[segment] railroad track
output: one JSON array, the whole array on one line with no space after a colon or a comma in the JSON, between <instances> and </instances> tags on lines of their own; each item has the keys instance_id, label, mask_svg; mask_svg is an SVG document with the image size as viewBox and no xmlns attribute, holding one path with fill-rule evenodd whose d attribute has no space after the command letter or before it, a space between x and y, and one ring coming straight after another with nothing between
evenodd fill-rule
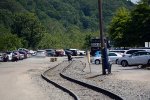
<instances>
[{"instance_id":1,"label":"railroad track","mask_svg":"<svg viewBox=\"0 0 150 100\"><path fill-rule=\"evenodd\" d=\"M71 78L63 74L64 72L72 67L72 62L69 62L65 61L60 64L48 70L42 74L42 77L49 82L57 87L70 94L70 96L72 96L74 100L115 100L113 99L117 98L117 100L122 100L121 98L117 97L118 96L112 94L107 91L100 89L94 86L92 86L86 83L81 82L77 80ZM77 69L79 70L83 69L81 68L82 69Z\"/></svg>"}]
</instances>

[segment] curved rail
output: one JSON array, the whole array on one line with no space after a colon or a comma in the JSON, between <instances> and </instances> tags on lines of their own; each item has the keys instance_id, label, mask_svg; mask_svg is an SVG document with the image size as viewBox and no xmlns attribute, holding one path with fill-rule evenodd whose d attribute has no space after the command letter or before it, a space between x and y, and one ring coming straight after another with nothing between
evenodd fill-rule
<instances>
[{"instance_id":1,"label":"curved rail","mask_svg":"<svg viewBox=\"0 0 150 100\"><path fill-rule=\"evenodd\" d=\"M73 100L79 100L79 98L71 91L60 85L55 82L52 81L48 79L45 75L41 74L42 78L46 80L48 82L52 84L58 88L62 90L67 93L75 99Z\"/></svg>"},{"instance_id":2,"label":"curved rail","mask_svg":"<svg viewBox=\"0 0 150 100\"><path fill-rule=\"evenodd\" d=\"M62 77L68 80L83 86L93 90L97 92L103 93L104 94L108 96L113 99L118 100L124 100L122 98L117 95L110 92L101 88L97 87L93 85L88 84L84 82L74 79L65 75L61 73L60 72L61 77Z\"/></svg>"},{"instance_id":3,"label":"curved rail","mask_svg":"<svg viewBox=\"0 0 150 100\"><path fill-rule=\"evenodd\" d=\"M123 100L123 99L115 94L112 93L106 90L100 88L93 85L91 85L87 83L77 80L68 76L62 73L69 68L70 67L71 67L72 62L70 63L65 67L57 74L61 75L58 77L61 77L69 81L77 84L81 86L89 89L94 91L98 93L102 93L102 94L107 96L111 98L112 99L119 100ZM56 82L53 81L48 78L49 77L44 74L51 70L55 68L61 64L64 62L61 63L54 67L44 72L45 73L41 75L43 79L44 79L48 82L54 85L62 90L67 93L71 95L75 100L79 100L78 96L74 93L66 88L60 85Z\"/></svg>"}]
</instances>

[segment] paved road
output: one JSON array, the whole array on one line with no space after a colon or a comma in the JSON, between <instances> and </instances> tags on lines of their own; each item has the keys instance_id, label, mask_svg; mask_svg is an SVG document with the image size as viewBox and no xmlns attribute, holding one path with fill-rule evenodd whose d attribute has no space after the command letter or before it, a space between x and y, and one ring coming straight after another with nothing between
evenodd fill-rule
<instances>
[{"instance_id":1,"label":"paved road","mask_svg":"<svg viewBox=\"0 0 150 100\"><path fill-rule=\"evenodd\" d=\"M41 79L40 75L48 66L52 66L51 67L57 64L58 62L55 63L49 62L49 58L29 58L24 60L16 62L0 62L0 100L63 100L60 98L64 98L64 100L67 98L70 100L68 94L66 94L52 85L48 84L43 80ZM60 96L57 96L58 95Z\"/></svg>"}]
</instances>

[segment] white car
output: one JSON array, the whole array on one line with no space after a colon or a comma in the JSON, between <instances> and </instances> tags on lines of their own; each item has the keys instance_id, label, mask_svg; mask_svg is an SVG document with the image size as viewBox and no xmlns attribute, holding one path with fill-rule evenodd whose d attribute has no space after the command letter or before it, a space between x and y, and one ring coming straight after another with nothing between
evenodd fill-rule
<instances>
[{"instance_id":1,"label":"white car","mask_svg":"<svg viewBox=\"0 0 150 100\"><path fill-rule=\"evenodd\" d=\"M79 55L77 56L81 56L86 55L86 51L77 49L68 49L77 53L76 56Z\"/></svg>"},{"instance_id":2,"label":"white car","mask_svg":"<svg viewBox=\"0 0 150 100\"><path fill-rule=\"evenodd\" d=\"M46 57L46 51L44 50L37 50L36 55L38 57Z\"/></svg>"},{"instance_id":3,"label":"white car","mask_svg":"<svg viewBox=\"0 0 150 100\"><path fill-rule=\"evenodd\" d=\"M121 54L122 55L128 50L109 50L109 52L115 52Z\"/></svg>"},{"instance_id":4,"label":"white car","mask_svg":"<svg viewBox=\"0 0 150 100\"><path fill-rule=\"evenodd\" d=\"M13 52L11 51L7 51L9 52L6 52L8 56L8 60L11 61L12 61L13 57Z\"/></svg>"},{"instance_id":5,"label":"white car","mask_svg":"<svg viewBox=\"0 0 150 100\"><path fill-rule=\"evenodd\" d=\"M0 53L0 61L3 61L3 53Z\"/></svg>"},{"instance_id":6,"label":"white car","mask_svg":"<svg viewBox=\"0 0 150 100\"><path fill-rule=\"evenodd\" d=\"M123 57L126 57L131 55L136 52L141 51L147 51L143 49L130 49L126 51L125 51L123 55Z\"/></svg>"},{"instance_id":7,"label":"white car","mask_svg":"<svg viewBox=\"0 0 150 100\"><path fill-rule=\"evenodd\" d=\"M109 52L108 57L109 61L113 63L117 63L118 59L122 57L122 55L118 53L113 52ZM96 64L100 64L102 62L101 59L101 54L97 54L99 55L95 55L92 61L92 62Z\"/></svg>"},{"instance_id":8,"label":"white car","mask_svg":"<svg viewBox=\"0 0 150 100\"><path fill-rule=\"evenodd\" d=\"M150 64L150 52L143 51L140 51L136 52L129 56L123 57L119 59L118 60L117 64L124 66L123 67L135 65L143 65Z\"/></svg>"},{"instance_id":9,"label":"white car","mask_svg":"<svg viewBox=\"0 0 150 100\"><path fill-rule=\"evenodd\" d=\"M78 50L77 53L79 53L77 54L81 56L86 55L86 52L83 50Z\"/></svg>"}]
</instances>

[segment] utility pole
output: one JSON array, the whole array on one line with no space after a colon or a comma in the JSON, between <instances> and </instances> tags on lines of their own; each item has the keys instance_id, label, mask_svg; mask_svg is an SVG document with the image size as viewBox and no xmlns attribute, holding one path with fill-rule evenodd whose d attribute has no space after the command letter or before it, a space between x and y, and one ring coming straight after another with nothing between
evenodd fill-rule
<instances>
[{"instance_id":1,"label":"utility pole","mask_svg":"<svg viewBox=\"0 0 150 100\"><path fill-rule=\"evenodd\" d=\"M100 36L100 41L101 47L101 51L102 57L101 55L102 63L102 74L105 75L106 75L106 68L107 70L109 66L108 63L108 59L107 52L107 48L104 41L103 27L103 24L102 17L103 19L102 14L102 0L98 0L98 4L99 14L99 22Z\"/></svg>"}]
</instances>

